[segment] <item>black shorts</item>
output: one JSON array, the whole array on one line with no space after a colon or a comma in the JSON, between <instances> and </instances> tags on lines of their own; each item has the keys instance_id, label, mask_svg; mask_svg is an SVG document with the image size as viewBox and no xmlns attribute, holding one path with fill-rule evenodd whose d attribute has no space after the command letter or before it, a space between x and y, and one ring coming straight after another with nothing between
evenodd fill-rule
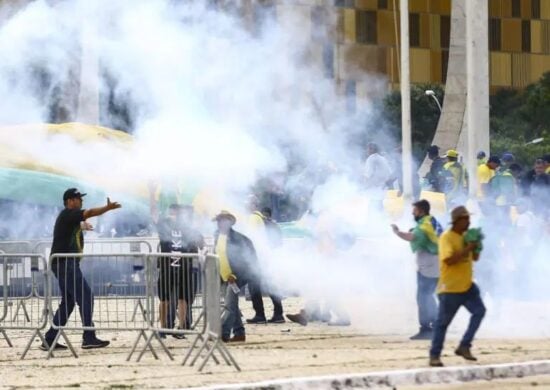
<instances>
[{"instance_id":1,"label":"black shorts","mask_svg":"<svg viewBox=\"0 0 550 390\"><path fill-rule=\"evenodd\" d=\"M193 258L178 258L174 259L169 257L167 258L159 258L158 264L159 272L158 283L157 283L159 299L162 301L168 301L176 293L179 300L184 300L188 303L193 299L194 283L192 279L192 274Z\"/></svg>"}]
</instances>

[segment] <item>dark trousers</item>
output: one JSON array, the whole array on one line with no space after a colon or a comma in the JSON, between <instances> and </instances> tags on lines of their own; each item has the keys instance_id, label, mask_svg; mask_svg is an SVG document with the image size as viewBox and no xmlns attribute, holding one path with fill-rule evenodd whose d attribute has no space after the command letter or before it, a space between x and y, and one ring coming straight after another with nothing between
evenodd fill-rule
<instances>
[{"instance_id":1,"label":"dark trousers","mask_svg":"<svg viewBox=\"0 0 550 390\"><path fill-rule=\"evenodd\" d=\"M434 331L430 353L430 357L439 357L442 351L447 329L460 307L463 306L471 313L471 316L468 327L460 343L460 347L465 347L470 348L475 335L486 312L486 309L481 298L479 288L473 283L469 290L463 293L445 293L439 294L439 309Z\"/></svg>"},{"instance_id":2,"label":"dark trousers","mask_svg":"<svg viewBox=\"0 0 550 390\"><path fill-rule=\"evenodd\" d=\"M260 282L257 277L255 280L249 281L248 286L255 314L258 317L266 318L264 309L262 291L261 287ZM273 294L269 294L271 299L274 307L273 317L283 316L283 310L281 297Z\"/></svg>"},{"instance_id":3,"label":"dark trousers","mask_svg":"<svg viewBox=\"0 0 550 390\"><path fill-rule=\"evenodd\" d=\"M185 329L191 329L193 325L193 304L198 288L200 275L199 274L199 269L191 268L188 274L188 279L184 282L186 290L185 295L185 299L187 304L187 308ZM177 317L177 293L171 290L169 299L170 303L167 315L167 325L170 329L175 327L175 321Z\"/></svg>"},{"instance_id":4,"label":"dark trousers","mask_svg":"<svg viewBox=\"0 0 550 390\"><path fill-rule=\"evenodd\" d=\"M437 309L438 311L437 302L435 296L435 292L439 278L426 277L419 272L417 272L417 294L416 298L417 300L419 321L421 330L428 330L433 327L437 318Z\"/></svg>"},{"instance_id":5,"label":"dark trousers","mask_svg":"<svg viewBox=\"0 0 550 390\"><path fill-rule=\"evenodd\" d=\"M74 259L68 259L66 260L58 260L52 264L52 270L58 281L61 294L61 301L57 310L53 318L53 323L57 326L65 326L74 309L75 303L78 304L83 327L92 327L93 323L92 319L93 315L93 295L91 290L81 271L79 261ZM54 340L57 334L57 330L51 327L45 335L46 341L50 343ZM95 331L83 331L83 336L84 340L93 340L95 337Z\"/></svg>"}]
</instances>

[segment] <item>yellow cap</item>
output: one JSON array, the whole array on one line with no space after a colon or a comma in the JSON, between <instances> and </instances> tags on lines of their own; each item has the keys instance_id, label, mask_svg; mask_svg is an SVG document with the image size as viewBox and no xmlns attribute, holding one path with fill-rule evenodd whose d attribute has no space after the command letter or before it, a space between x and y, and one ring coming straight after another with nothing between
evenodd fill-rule
<instances>
[{"instance_id":1,"label":"yellow cap","mask_svg":"<svg viewBox=\"0 0 550 390\"><path fill-rule=\"evenodd\" d=\"M457 158L458 156L458 152L455 150L451 149L447 151L446 156L446 157L450 157Z\"/></svg>"}]
</instances>

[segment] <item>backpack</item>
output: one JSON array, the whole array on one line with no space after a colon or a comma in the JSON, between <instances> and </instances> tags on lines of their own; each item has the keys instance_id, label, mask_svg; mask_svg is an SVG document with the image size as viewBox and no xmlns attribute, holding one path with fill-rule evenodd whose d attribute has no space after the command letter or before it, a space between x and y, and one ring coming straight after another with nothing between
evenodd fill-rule
<instances>
[{"instance_id":1,"label":"backpack","mask_svg":"<svg viewBox=\"0 0 550 390\"><path fill-rule=\"evenodd\" d=\"M269 243L274 247L278 247L282 246L283 240L283 235L281 230L278 224L271 219L268 218L264 218L264 223Z\"/></svg>"}]
</instances>

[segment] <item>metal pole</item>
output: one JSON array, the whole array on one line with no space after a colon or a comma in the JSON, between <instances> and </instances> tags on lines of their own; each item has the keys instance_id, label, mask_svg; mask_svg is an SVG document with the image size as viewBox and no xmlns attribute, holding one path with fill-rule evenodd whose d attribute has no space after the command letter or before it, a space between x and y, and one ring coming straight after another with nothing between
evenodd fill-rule
<instances>
[{"instance_id":1,"label":"metal pole","mask_svg":"<svg viewBox=\"0 0 550 390\"><path fill-rule=\"evenodd\" d=\"M403 195L405 199L412 199L412 150L411 127L411 118L410 79L409 48L410 47L409 34L409 9L408 0L400 0L400 23L401 29L400 33L401 39L401 46L400 50L401 56L401 75L400 79L401 95L402 119L402 158L403 180Z\"/></svg>"},{"instance_id":2,"label":"metal pole","mask_svg":"<svg viewBox=\"0 0 550 390\"><path fill-rule=\"evenodd\" d=\"M466 5L466 64L467 86L467 156L466 154L469 180L469 198L475 197L477 188L477 163L476 159L477 149L488 149L489 115L489 104L488 91L489 87L488 64L488 11L487 0L467 0Z\"/></svg>"}]
</instances>

